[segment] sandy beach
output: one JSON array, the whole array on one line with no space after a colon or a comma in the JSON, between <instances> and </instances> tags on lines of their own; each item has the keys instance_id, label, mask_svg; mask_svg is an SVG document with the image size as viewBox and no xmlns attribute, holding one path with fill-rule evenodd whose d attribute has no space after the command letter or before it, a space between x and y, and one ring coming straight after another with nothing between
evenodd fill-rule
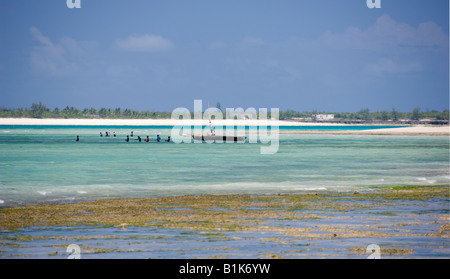
<instances>
[{"instance_id":1,"label":"sandy beach","mask_svg":"<svg viewBox=\"0 0 450 279\"><path fill-rule=\"evenodd\" d=\"M120 126L153 126L196 125L209 125L208 120L184 120L162 119L47 119L25 118L0 118L0 125L67 125ZM280 130L280 133L315 134L340 134L349 135L353 134L364 135L384 135L407 136L450 136L450 128L448 125L442 126L432 126L418 125L416 126L403 127L392 129L355 130L323 131L313 130L284 131ZM263 125L265 124L269 126L278 124L280 127L285 126L345 126L349 124L342 124L323 122L304 122L280 120L278 121L268 120L264 121L254 120L229 120L215 120L213 125L235 125L242 126Z\"/></svg>"},{"instance_id":2,"label":"sandy beach","mask_svg":"<svg viewBox=\"0 0 450 279\"><path fill-rule=\"evenodd\" d=\"M96 125L108 125L115 126L113 125L146 126L159 125L163 126L184 125L209 125L209 121L207 119L201 120L185 120L163 119L58 119L18 118L0 118L0 125ZM270 120L262 121L264 120L233 120L226 119L222 120L214 120L214 125L254 125L267 123L267 125L275 124L276 122ZM330 125L341 125L339 124L319 122L313 123L309 122L287 121L281 120L277 122L281 126L307 126Z\"/></svg>"},{"instance_id":3,"label":"sandy beach","mask_svg":"<svg viewBox=\"0 0 450 279\"><path fill-rule=\"evenodd\" d=\"M410 127L404 127L383 129L361 130L347 130L337 131L333 130L329 131L316 130L314 131L310 130L292 131L280 131L280 133L310 134L323 134L346 135L380 135L403 136L450 136L450 126L412 126Z\"/></svg>"}]
</instances>

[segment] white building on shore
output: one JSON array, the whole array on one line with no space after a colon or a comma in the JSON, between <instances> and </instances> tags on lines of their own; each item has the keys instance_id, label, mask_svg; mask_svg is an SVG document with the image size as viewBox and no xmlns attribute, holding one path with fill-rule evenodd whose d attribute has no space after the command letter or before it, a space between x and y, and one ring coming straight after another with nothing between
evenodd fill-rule
<instances>
[{"instance_id":1,"label":"white building on shore","mask_svg":"<svg viewBox=\"0 0 450 279\"><path fill-rule=\"evenodd\" d=\"M334 118L334 114L315 114L317 115L313 115L313 119L318 120L333 120Z\"/></svg>"}]
</instances>

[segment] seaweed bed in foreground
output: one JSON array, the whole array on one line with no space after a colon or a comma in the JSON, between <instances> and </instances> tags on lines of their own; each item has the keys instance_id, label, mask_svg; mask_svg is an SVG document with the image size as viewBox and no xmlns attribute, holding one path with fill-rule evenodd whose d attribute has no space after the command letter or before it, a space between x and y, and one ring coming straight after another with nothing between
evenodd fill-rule
<instances>
[{"instance_id":1,"label":"seaweed bed in foreground","mask_svg":"<svg viewBox=\"0 0 450 279\"><path fill-rule=\"evenodd\" d=\"M40 204L24 207L0 208L0 258L68 258L67 248L71 243L80 246L82 258L367 258L371 251L367 246L374 244L380 247L380 257L385 258L450 258L450 235L449 186L422 186L399 187L381 187L369 192L321 192L304 194L268 195L207 195L125 199L112 199L66 204Z\"/></svg>"}]
</instances>

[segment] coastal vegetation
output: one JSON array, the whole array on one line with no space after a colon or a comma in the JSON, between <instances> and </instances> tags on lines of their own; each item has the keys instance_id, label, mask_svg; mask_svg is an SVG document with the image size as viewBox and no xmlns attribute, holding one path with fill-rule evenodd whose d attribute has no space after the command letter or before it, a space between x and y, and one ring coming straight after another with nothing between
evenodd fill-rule
<instances>
[{"instance_id":1,"label":"coastal vegetation","mask_svg":"<svg viewBox=\"0 0 450 279\"><path fill-rule=\"evenodd\" d=\"M63 109L57 108L52 109L40 102L34 103L28 108L6 108L0 107L0 118L63 118L67 119L71 118L80 119L167 119L171 118L171 112L155 111L140 111L131 109L113 108L102 108L98 109L94 108L87 108L81 109L67 106ZM422 111L417 105L411 112L400 112L393 108L390 111L386 110L371 112L368 108L364 108L356 112L326 112L314 110L309 112L300 112L290 109L284 110L280 110L279 117L282 120L296 119L315 120L315 116L319 114L334 114L334 120L351 121L394 121L405 120L416 121L424 119L435 121L449 121L449 109L441 111L429 110ZM216 107L222 109L219 102ZM223 109L224 117L227 117Z\"/></svg>"}]
</instances>

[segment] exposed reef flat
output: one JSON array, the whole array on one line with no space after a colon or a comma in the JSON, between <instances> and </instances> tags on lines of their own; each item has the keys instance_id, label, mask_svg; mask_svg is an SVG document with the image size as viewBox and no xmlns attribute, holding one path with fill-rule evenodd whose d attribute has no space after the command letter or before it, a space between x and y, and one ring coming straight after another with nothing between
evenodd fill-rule
<instances>
[{"instance_id":1,"label":"exposed reef flat","mask_svg":"<svg viewBox=\"0 0 450 279\"><path fill-rule=\"evenodd\" d=\"M63 204L47 203L23 207L1 208L0 213L0 250L7 250L0 257L15 257L8 253L11 248L45 240L52 242L52 250L46 256L53 257L64 254L64 243L90 240L95 242L84 247L84 253L104 257L146 256L146 252L155 256L155 249L145 249L141 246L126 249L122 246L106 247L104 242L134 242L139 238L141 242L163 240L167 243L177 234L194 236L190 243L195 246L172 255L160 247L156 254L166 257L209 257L218 258L251 256L262 258L367 257L366 246L375 243L381 246L382 255L388 257L449 257L450 237L449 186L400 186L395 187L379 187L366 192L321 192L301 194L265 195L204 195L125 199L107 199L95 201ZM199 248L193 244L206 237L211 246ZM264 244L259 248L246 246L253 242ZM72 227L77 229L76 235L66 234ZM140 232L132 235L126 234L132 230ZM89 231L94 229L100 232L93 234ZM198 254L202 250L209 253Z\"/></svg>"}]
</instances>

